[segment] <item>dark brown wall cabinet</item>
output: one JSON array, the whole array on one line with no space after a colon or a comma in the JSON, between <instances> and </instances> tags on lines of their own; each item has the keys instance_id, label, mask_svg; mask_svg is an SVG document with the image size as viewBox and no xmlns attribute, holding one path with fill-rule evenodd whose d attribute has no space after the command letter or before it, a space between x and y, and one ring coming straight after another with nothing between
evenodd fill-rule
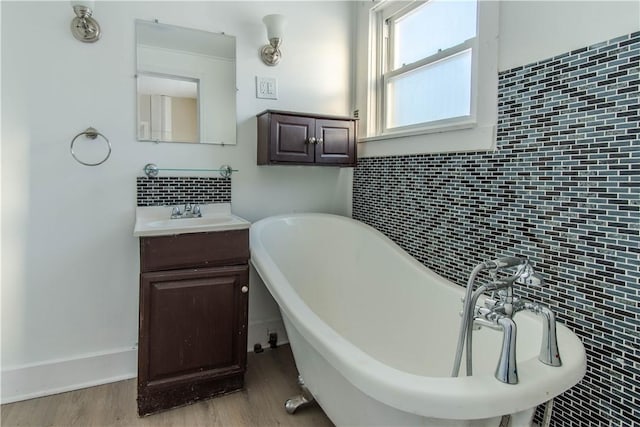
<instances>
[{"instance_id":1,"label":"dark brown wall cabinet","mask_svg":"<svg viewBox=\"0 0 640 427\"><path fill-rule=\"evenodd\" d=\"M352 167L356 165L356 148L357 144L356 131L356 120L352 118L314 115L267 110L257 116L258 130L258 146L257 161L258 165L278 164L335 166Z\"/></svg>"},{"instance_id":2,"label":"dark brown wall cabinet","mask_svg":"<svg viewBox=\"0 0 640 427\"><path fill-rule=\"evenodd\" d=\"M218 232L185 234L170 236L144 237L140 238L141 260L138 367L138 414L145 415L243 388L247 349L248 265L249 254L248 229Z\"/></svg>"}]
</instances>

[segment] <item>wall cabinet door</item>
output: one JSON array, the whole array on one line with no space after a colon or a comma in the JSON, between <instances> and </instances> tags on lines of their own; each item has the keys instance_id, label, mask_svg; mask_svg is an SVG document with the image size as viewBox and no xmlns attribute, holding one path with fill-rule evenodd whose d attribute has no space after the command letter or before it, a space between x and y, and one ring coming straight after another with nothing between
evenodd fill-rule
<instances>
[{"instance_id":1,"label":"wall cabinet door","mask_svg":"<svg viewBox=\"0 0 640 427\"><path fill-rule=\"evenodd\" d=\"M241 388L246 364L248 265L141 273L139 340L138 406L140 416Z\"/></svg>"},{"instance_id":2,"label":"wall cabinet door","mask_svg":"<svg viewBox=\"0 0 640 427\"><path fill-rule=\"evenodd\" d=\"M258 115L258 136L257 165L277 164L339 166L355 166L357 141L356 134L356 119L302 114L268 110Z\"/></svg>"},{"instance_id":3,"label":"wall cabinet door","mask_svg":"<svg viewBox=\"0 0 640 427\"><path fill-rule=\"evenodd\" d=\"M310 143L315 131L314 125L315 123L314 119L303 117L278 115L274 114L271 118L270 138L272 142L270 148L270 157L272 161L281 162L308 163L313 163L315 156L314 145Z\"/></svg>"},{"instance_id":4,"label":"wall cabinet door","mask_svg":"<svg viewBox=\"0 0 640 427\"><path fill-rule=\"evenodd\" d=\"M315 162L321 164L344 165L351 165L355 164L355 148L356 144L355 137L355 121L349 120L317 119L315 122L315 136L317 141L315 145Z\"/></svg>"}]
</instances>

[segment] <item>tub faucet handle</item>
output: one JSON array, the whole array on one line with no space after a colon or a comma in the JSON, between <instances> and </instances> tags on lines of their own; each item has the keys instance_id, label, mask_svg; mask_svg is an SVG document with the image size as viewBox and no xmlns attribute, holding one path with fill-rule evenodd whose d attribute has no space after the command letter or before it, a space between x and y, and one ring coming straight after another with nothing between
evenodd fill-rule
<instances>
[{"instance_id":1,"label":"tub faucet handle","mask_svg":"<svg viewBox=\"0 0 640 427\"><path fill-rule=\"evenodd\" d=\"M534 270L532 265L528 261L526 263L520 266L516 274L517 277L515 281L516 283L532 287L541 287L545 285L545 282L542 276Z\"/></svg>"}]
</instances>

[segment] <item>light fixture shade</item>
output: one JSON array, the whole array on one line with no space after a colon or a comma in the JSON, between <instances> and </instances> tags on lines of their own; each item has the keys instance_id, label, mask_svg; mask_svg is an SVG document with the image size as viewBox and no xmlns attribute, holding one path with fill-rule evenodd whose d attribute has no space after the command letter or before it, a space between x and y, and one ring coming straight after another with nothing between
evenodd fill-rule
<instances>
[{"instance_id":1,"label":"light fixture shade","mask_svg":"<svg viewBox=\"0 0 640 427\"><path fill-rule=\"evenodd\" d=\"M264 17L263 22L267 29L267 35L268 40L275 38L283 38L284 29L285 23L285 16L278 14L272 14Z\"/></svg>"},{"instance_id":2,"label":"light fixture shade","mask_svg":"<svg viewBox=\"0 0 640 427\"><path fill-rule=\"evenodd\" d=\"M83 6L89 9L93 10L96 3L92 0L71 0L70 2L72 7L77 6Z\"/></svg>"}]
</instances>

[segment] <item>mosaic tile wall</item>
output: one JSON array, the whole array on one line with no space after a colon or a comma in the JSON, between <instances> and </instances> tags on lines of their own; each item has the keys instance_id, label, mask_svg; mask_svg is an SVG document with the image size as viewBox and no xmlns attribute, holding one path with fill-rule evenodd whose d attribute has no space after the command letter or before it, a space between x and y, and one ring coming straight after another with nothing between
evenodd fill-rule
<instances>
[{"instance_id":1,"label":"mosaic tile wall","mask_svg":"<svg viewBox=\"0 0 640 427\"><path fill-rule=\"evenodd\" d=\"M231 178L211 177L157 177L153 178L143 177L137 177L137 206L155 206L176 205L190 203L196 203L200 204L211 203L231 203Z\"/></svg>"},{"instance_id":2,"label":"mosaic tile wall","mask_svg":"<svg viewBox=\"0 0 640 427\"><path fill-rule=\"evenodd\" d=\"M640 426L640 140L639 134L640 32L631 34L499 74L499 110L497 151L485 152L360 158L354 173L353 217L371 225L385 233L417 259L440 274L464 286L475 263L503 255L528 256L548 281L549 287L525 292L525 296L549 304L563 322L581 337L589 357L586 377L576 386L555 400L553 426Z\"/></svg>"}]
</instances>

